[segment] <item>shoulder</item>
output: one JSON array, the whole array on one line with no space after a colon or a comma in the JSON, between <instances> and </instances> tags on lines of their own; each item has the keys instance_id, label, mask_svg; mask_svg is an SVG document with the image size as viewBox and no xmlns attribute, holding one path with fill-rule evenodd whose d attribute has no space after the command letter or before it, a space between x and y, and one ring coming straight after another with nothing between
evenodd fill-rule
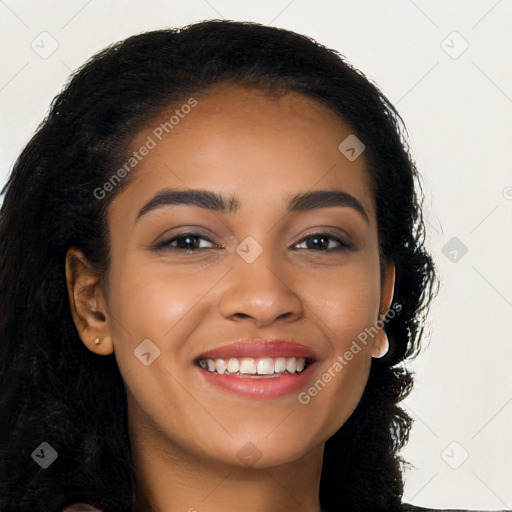
<instances>
[{"instance_id":1,"label":"shoulder","mask_svg":"<svg viewBox=\"0 0 512 512\"><path fill-rule=\"evenodd\" d=\"M405 503L403 505L403 512L485 512L483 511L472 510L466 509L439 509L425 508ZM503 510L499 511L494 512L512 512L512 511L508 510Z\"/></svg>"},{"instance_id":2,"label":"shoulder","mask_svg":"<svg viewBox=\"0 0 512 512\"><path fill-rule=\"evenodd\" d=\"M480 512L475 510L461 509L436 509L426 508L404 503L403 506L403 512ZM62 509L62 512L71 512L90 511L103 512L103 509L90 503L84 502L82 501L71 504ZM501 511L495 511L498 512L512 512L512 511L503 510Z\"/></svg>"},{"instance_id":3,"label":"shoulder","mask_svg":"<svg viewBox=\"0 0 512 512\"><path fill-rule=\"evenodd\" d=\"M88 511L92 511L103 512L103 510L97 506L94 505L90 503L81 501L83 502L76 502L67 506L63 508L61 512L71 512Z\"/></svg>"}]
</instances>

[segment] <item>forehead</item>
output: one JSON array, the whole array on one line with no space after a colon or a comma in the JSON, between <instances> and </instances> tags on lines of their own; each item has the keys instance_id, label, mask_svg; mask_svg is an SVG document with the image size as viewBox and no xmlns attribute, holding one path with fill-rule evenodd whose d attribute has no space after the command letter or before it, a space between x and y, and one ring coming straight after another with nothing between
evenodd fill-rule
<instances>
[{"instance_id":1,"label":"forehead","mask_svg":"<svg viewBox=\"0 0 512 512\"><path fill-rule=\"evenodd\" d=\"M342 118L326 106L312 98L296 92L289 92L279 95L271 95L265 90L230 84L219 86L205 94L192 97L196 103L193 108L180 108L191 102L184 101L167 109L134 138L131 145L133 152L142 147L151 139L153 147L137 165L131 177L133 182L125 192L146 197L164 187L181 188L206 188L240 197L242 201L259 199L261 203L280 201L286 196L316 189L338 188L355 195L364 205L370 216L374 215L373 201L364 153L354 160L348 159L338 146L349 137L353 137L352 130Z\"/></svg>"}]
</instances>

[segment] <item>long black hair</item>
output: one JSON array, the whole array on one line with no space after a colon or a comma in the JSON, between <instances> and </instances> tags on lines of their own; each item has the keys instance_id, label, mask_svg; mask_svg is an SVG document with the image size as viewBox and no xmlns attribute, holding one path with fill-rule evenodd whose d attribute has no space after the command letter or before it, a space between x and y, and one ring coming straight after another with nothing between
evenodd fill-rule
<instances>
[{"instance_id":1,"label":"long black hair","mask_svg":"<svg viewBox=\"0 0 512 512\"><path fill-rule=\"evenodd\" d=\"M364 145L376 208L381 257L394 261L396 268L394 303L402 307L385 325L391 351L382 359L373 359L368 382L359 405L344 425L326 442L320 488L322 510L353 512L401 511L404 461L398 453L407 442L412 420L398 404L412 390L413 376L401 363L419 354L427 310L438 288L437 273L426 247L419 176L406 141L406 131L399 114L374 83L349 64L341 54L295 32L248 22L209 20L177 29L157 30L129 37L99 52L74 73L61 93L53 101L47 116L20 155L2 192L5 196L0 215L0 511L55 510L71 500L91 498L108 512L132 510L135 480L127 431L126 389L113 354L99 357L84 346L72 321L65 277L65 255L70 246L81 249L103 280L109 267L109 240L106 213L110 203L130 180L130 176L99 200L97 192L126 159L131 139L170 106L179 104L222 83L244 84L278 95L294 90L322 103L341 116ZM58 458L45 469L36 461L41 449Z\"/></svg>"}]
</instances>

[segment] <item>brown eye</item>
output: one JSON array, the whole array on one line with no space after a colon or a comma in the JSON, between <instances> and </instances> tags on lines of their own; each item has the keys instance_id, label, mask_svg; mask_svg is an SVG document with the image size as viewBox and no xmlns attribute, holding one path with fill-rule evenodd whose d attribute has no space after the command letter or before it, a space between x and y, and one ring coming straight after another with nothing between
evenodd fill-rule
<instances>
[{"instance_id":1,"label":"brown eye","mask_svg":"<svg viewBox=\"0 0 512 512\"><path fill-rule=\"evenodd\" d=\"M219 247L212 240L201 233L193 232L185 232L165 240L159 243L155 246L155 249L161 249L184 252L195 252L199 250L207 249L208 247L201 246L201 240L208 242L215 247Z\"/></svg>"},{"instance_id":2,"label":"brown eye","mask_svg":"<svg viewBox=\"0 0 512 512\"><path fill-rule=\"evenodd\" d=\"M354 247L339 237L328 233L316 233L303 239L297 246L305 243L305 249L328 252L350 249ZM332 246L332 241L339 245Z\"/></svg>"}]
</instances>

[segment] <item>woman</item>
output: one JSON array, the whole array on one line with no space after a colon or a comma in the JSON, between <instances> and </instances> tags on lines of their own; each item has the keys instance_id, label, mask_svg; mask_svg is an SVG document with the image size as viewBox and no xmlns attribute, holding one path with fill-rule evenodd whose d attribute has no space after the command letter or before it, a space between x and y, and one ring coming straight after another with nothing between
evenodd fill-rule
<instances>
[{"instance_id":1,"label":"woman","mask_svg":"<svg viewBox=\"0 0 512 512\"><path fill-rule=\"evenodd\" d=\"M401 119L383 93L336 52L293 32L251 23L212 20L175 30L161 30L133 36L104 50L84 65L52 104L49 115L20 156L7 183L0 219L0 321L1 373L0 511L86 509L86 502L106 512L163 510L334 511L389 511L422 510L403 503L403 460L398 453L407 440L413 420L397 405L412 390L413 376L399 364L418 355L426 312L438 286L433 262L425 247L417 171L403 139Z\"/></svg>"}]
</instances>

